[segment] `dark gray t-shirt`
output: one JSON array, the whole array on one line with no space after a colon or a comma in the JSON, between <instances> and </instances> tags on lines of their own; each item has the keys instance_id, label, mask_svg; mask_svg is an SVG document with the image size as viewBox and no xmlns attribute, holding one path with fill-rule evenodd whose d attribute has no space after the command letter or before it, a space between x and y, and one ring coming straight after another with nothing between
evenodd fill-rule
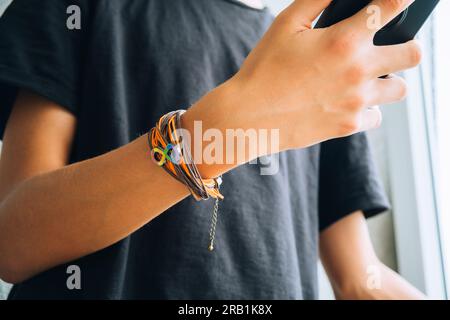
<instances>
[{"instance_id":1,"label":"dark gray t-shirt","mask_svg":"<svg viewBox=\"0 0 450 320\"><path fill-rule=\"evenodd\" d=\"M331 141L307 149L285 152L279 155L279 172L274 175L261 175L262 163L244 165L225 175L222 190L226 200L221 203L215 252L207 251L208 237L213 201L196 202L189 197L126 238L103 250L44 272L14 287L9 299L41 298L122 299L144 298L155 299L313 299L317 297L318 236L320 231L352 212L362 209L368 217L385 210L387 205L371 159L366 135L360 134L349 138ZM93 157L122 146L147 131L163 113L180 108L187 108L207 92L236 73L246 56L270 25L273 18L267 9L257 10L229 0L15 0L0 21L0 138L2 134L18 88L27 88L54 101L76 115L78 122L70 163ZM81 7L81 30L70 30L66 27L67 7L73 3ZM73 264L81 268L81 290L69 290L66 285L68 266Z\"/></svg>"}]
</instances>

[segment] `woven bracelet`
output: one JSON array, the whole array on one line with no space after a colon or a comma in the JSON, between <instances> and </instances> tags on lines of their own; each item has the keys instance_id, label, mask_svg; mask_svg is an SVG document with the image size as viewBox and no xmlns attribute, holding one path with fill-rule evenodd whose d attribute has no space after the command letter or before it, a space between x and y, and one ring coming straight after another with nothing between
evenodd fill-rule
<instances>
[{"instance_id":1,"label":"woven bracelet","mask_svg":"<svg viewBox=\"0 0 450 320\"><path fill-rule=\"evenodd\" d=\"M192 158L190 149L184 140L180 130L181 117L185 110L177 110L169 113L161 117L154 127L147 133L148 143L151 152L152 158L157 165L165 169L169 174L187 187L192 195L197 201L212 198L216 199L213 211L210 232L210 243L208 248L211 252L214 248L215 233L217 222L219 201L224 198L219 189L222 182L222 177L206 179L202 178Z\"/></svg>"}]
</instances>

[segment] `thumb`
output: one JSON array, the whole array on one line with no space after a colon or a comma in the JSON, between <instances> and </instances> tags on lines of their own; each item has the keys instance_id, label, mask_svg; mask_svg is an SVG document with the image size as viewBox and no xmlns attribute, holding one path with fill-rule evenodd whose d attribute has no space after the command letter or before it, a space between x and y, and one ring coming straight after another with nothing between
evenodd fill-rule
<instances>
[{"instance_id":1,"label":"thumb","mask_svg":"<svg viewBox=\"0 0 450 320\"><path fill-rule=\"evenodd\" d=\"M311 28L313 22L321 13L324 9L328 7L333 0L295 0L292 4L283 11L282 14L289 17L298 22L300 27L304 27Z\"/></svg>"}]
</instances>

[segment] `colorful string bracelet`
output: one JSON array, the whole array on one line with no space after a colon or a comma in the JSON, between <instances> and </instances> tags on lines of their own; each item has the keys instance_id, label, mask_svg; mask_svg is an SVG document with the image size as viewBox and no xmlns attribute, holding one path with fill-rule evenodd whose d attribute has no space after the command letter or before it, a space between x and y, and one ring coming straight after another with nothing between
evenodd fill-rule
<instances>
[{"instance_id":1,"label":"colorful string bracelet","mask_svg":"<svg viewBox=\"0 0 450 320\"><path fill-rule=\"evenodd\" d=\"M218 214L219 200L223 200L223 196L220 192L220 188L222 181L221 177L215 178L203 179L200 174L197 167L193 161L190 149L184 140L180 130L181 117L185 110L177 110L169 113L161 117L154 127L147 133L148 143L153 161L159 166L163 168L173 177L185 185L186 185L193 197L198 201L214 198L215 202L212 216L210 232L209 231L210 242L208 248L210 251L214 251L214 244Z\"/></svg>"}]
</instances>

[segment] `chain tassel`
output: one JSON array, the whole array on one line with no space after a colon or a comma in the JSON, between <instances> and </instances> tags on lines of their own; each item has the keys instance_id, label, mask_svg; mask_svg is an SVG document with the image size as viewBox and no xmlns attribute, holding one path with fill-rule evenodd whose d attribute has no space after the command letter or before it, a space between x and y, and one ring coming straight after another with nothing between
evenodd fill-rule
<instances>
[{"instance_id":1,"label":"chain tassel","mask_svg":"<svg viewBox=\"0 0 450 320\"><path fill-rule=\"evenodd\" d=\"M211 253L214 249L214 245L216 229L218 218L219 200L220 202L219 198L216 198L215 201L212 217L211 221L210 236L210 243L208 249Z\"/></svg>"}]
</instances>

